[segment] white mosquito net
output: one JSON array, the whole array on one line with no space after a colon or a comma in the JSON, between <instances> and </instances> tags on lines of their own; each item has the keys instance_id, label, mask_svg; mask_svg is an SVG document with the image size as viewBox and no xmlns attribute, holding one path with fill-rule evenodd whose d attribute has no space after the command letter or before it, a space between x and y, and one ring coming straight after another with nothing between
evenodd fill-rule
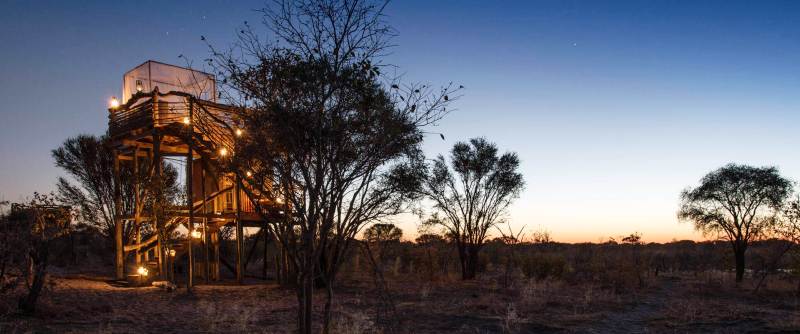
<instances>
[{"instance_id":1,"label":"white mosquito net","mask_svg":"<svg viewBox=\"0 0 800 334\"><path fill-rule=\"evenodd\" d=\"M212 101L216 102L217 97L215 79L213 75L203 72L172 65L162 63L150 60L125 73L123 79L123 83L122 104L126 103L130 97L139 90L146 92L151 92L156 86L161 94L171 91L178 91L188 93L200 99Z\"/></svg>"}]
</instances>

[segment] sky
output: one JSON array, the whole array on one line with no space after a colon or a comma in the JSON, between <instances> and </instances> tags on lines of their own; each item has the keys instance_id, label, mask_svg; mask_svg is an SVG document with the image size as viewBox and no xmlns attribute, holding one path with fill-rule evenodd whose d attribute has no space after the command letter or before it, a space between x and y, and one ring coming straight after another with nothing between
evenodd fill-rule
<instances>
[{"instance_id":1,"label":"sky","mask_svg":"<svg viewBox=\"0 0 800 334\"><path fill-rule=\"evenodd\" d=\"M518 153L527 188L510 208L507 219L515 229L525 226L527 233L546 229L555 240L565 242L594 242L639 231L646 242L705 238L676 217L681 189L695 185L705 173L731 162L775 166L789 179L800 180L800 158L795 149L800 141L800 24L800 1L392 1L386 9L387 20L397 31L393 50L383 61L396 66L405 80L439 86L450 82L467 87L451 112L434 131L444 133L446 140L433 135L425 139L425 150L428 155L446 154L456 141L483 136L504 150ZM49 153L68 137L83 133L102 134L107 126L107 100L120 95L123 73L148 59L185 66L180 54L199 62L210 54L200 36L218 46L228 46L245 21L260 23L264 1L146 1L118 2L16 1L6 1L0 14L0 76L0 200L21 201L36 191L50 192L61 172L54 165ZM397 220L410 240L418 229L414 218L402 217Z\"/></svg>"}]
</instances>

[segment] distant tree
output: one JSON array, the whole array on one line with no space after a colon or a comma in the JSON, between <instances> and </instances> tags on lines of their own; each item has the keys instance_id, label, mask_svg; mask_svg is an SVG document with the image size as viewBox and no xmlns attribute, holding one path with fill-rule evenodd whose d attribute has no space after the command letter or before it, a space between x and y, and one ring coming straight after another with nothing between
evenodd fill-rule
<instances>
[{"instance_id":1,"label":"distant tree","mask_svg":"<svg viewBox=\"0 0 800 334\"><path fill-rule=\"evenodd\" d=\"M742 281L745 268L745 257L746 251L751 242L771 231L775 225L777 213L792 190L792 183L781 176L775 167L754 167L745 165L729 164L705 175L698 187L685 189L681 194L681 205L678 215L679 219L694 222L695 228L707 234L720 235L730 243L734 252L737 283Z\"/></svg>"},{"instance_id":2,"label":"distant tree","mask_svg":"<svg viewBox=\"0 0 800 334\"><path fill-rule=\"evenodd\" d=\"M423 188L423 194L433 202L435 213L427 223L442 226L453 239L458 251L462 274L462 278L466 280L475 278L478 262L478 254L485 241L487 232L492 227L499 223L513 199L517 198L524 185L522 174L518 172L520 160L515 153L505 153L499 156L497 146L483 138L473 138L468 143L462 142L456 143L451 152L451 167L440 154L430 167Z\"/></svg>"},{"instance_id":3,"label":"distant tree","mask_svg":"<svg viewBox=\"0 0 800 334\"><path fill-rule=\"evenodd\" d=\"M441 244L445 243L446 242L443 236L433 233L425 233L420 235L415 239L415 243L422 245Z\"/></svg>"},{"instance_id":4,"label":"distant tree","mask_svg":"<svg viewBox=\"0 0 800 334\"><path fill-rule=\"evenodd\" d=\"M424 168L421 146L425 127L433 124L446 114L446 106L454 100L449 86L435 91L427 86L389 83L381 78L381 57L389 45L392 29L384 21L384 2L349 0L279 0L263 11L265 23L276 39L264 42L249 26L240 31L238 42L228 51L218 51L212 47L214 58L210 62L225 84L231 101L245 107L237 117L246 133L239 139L229 167L247 185L242 189L255 192L272 203L284 203L287 219L274 221L270 228L297 275L298 333L312 332L313 282L323 281L326 289L322 331L329 332L333 291L338 271L358 232L367 225L404 211L417 192ZM273 209L256 202L258 210L267 213Z\"/></svg>"},{"instance_id":5,"label":"distant tree","mask_svg":"<svg viewBox=\"0 0 800 334\"><path fill-rule=\"evenodd\" d=\"M365 230L364 235L364 239L370 242L377 243L382 243L396 241L400 241L403 234L402 230L393 224L389 223L376 223Z\"/></svg>"},{"instance_id":6,"label":"distant tree","mask_svg":"<svg viewBox=\"0 0 800 334\"><path fill-rule=\"evenodd\" d=\"M382 267L386 265L389 258L387 258L400 241L402 237L403 233L401 229L390 223L375 223L364 231L364 240L373 246L371 252L376 253L377 254L376 259L377 265Z\"/></svg>"},{"instance_id":7,"label":"distant tree","mask_svg":"<svg viewBox=\"0 0 800 334\"><path fill-rule=\"evenodd\" d=\"M638 232L635 232L627 236L621 238L622 243L628 244L632 244L637 245L642 243L642 234Z\"/></svg>"},{"instance_id":8,"label":"distant tree","mask_svg":"<svg viewBox=\"0 0 800 334\"><path fill-rule=\"evenodd\" d=\"M532 237L533 244L534 243L541 244L545 244L550 243L553 241L552 239L549 231L545 229L540 229L538 230L533 232Z\"/></svg>"}]
</instances>

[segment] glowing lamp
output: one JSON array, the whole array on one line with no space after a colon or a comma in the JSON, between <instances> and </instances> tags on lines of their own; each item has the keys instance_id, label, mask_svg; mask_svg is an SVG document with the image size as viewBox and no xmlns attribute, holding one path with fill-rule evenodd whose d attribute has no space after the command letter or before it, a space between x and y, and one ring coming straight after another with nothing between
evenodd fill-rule
<instances>
[{"instance_id":1,"label":"glowing lamp","mask_svg":"<svg viewBox=\"0 0 800 334\"><path fill-rule=\"evenodd\" d=\"M228 152L226 148L225 149L224 147L219 150L219 155L223 157L227 156Z\"/></svg>"},{"instance_id":2,"label":"glowing lamp","mask_svg":"<svg viewBox=\"0 0 800 334\"><path fill-rule=\"evenodd\" d=\"M200 231L196 230L195 230L191 232L191 237L195 239L200 239L202 235Z\"/></svg>"},{"instance_id":3,"label":"glowing lamp","mask_svg":"<svg viewBox=\"0 0 800 334\"><path fill-rule=\"evenodd\" d=\"M150 271L146 268L141 266L137 268L137 273L142 276L148 276L149 272Z\"/></svg>"},{"instance_id":4,"label":"glowing lamp","mask_svg":"<svg viewBox=\"0 0 800 334\"><path fill-rule=\"evenodd\" d=\"M190 120L189 117L184 117L183 119L183 123L187 125L190 124Z\"/></svg>"},{"instance_id":5,"label":"glowing lamp","mask_svg":"<svg viewBox=\"0 0 800 334\"><path fill-rule=\"evenodd\" d=\"M142 92L143 90L143 86L141 80L136 80L136 83L135 88L137 92Z\"/></svg>"},{"instance_id":6,"label":"glowing lamp","mask_svg":"<svg viewBox=\"0 0 800 334\"><path fill-rule=\"evenodd\" d=\"M171 257L175 257L176 253L177 252L173 249L170 249L169 252L169 256Z\"/></svg>"},{"instance_id":7,"label":"glowing lamp","mask_svg":"<svg viewBox=\"0 0 800 334\"><path fill-rule=\"evenodd\" d=\"M239 128L238 127L235 131L235 133L237 137L242 135L243 134L243 130Z\"/></svg>"},{"instance_id":8,"label":"glowing lamp","mask_svg":"<svg viewBox=\"0 0 800 334\"><path fill-rule=\"evenodd\" d=\"M112 96L109 103L110 108L115 109L119 107L120 106L120 102L119 101L116 97Z\"/></svg>"},{"instance_id":9,"label":"glowing lamp","mask_svg":"<svg viewBox=\"0 0 800 334\"><path fill-rule=\"evenodd\" d=\"M251 177L252 176L252 172L248 171L247 170L246 175L247 177Z\"/></svg>"}]
</instances>

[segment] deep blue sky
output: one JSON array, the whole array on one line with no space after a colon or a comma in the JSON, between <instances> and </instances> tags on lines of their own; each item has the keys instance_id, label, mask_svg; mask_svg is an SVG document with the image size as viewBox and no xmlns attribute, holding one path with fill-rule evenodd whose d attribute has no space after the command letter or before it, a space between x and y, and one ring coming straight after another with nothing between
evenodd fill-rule
<instances>
[{"instance_id":1,"label":"deep blue sky","mask_svg":"<svg viewBox=\"0 0 800 334\"><path fill-rule=\"evenodd\" d=\"M448 140L430 137L425 147L430 155L444 152L457 140L484 135L504 149L519 152L528 188L512 208L510 219L515 225L549 229L558 241L588 241L640 231L648 241L701 237L675 219L680 189L694 184L707 172L729 162L778 166L786 177L800 179L799 133L800 117L800 1L642 1L620 2L588 1L394 1L386 11L399 34L387 62L399 66L406 79L439 85L450 81L467 86L463 97L439 129ZM197 60L208 56L200 34L219 46L227 46L243 21L260 22L260 16L254 10L265 2L135 1L124 3L10 1L0 11L0 113L0 198L17 201L36 191L50 191L59 173L48 153L70 135L105 132L108 96L120 94L122 73L148 59L181 64L180 53ZM412 234L416 226L407 220L402 226Z\"/></svg>"}]
</instances>

